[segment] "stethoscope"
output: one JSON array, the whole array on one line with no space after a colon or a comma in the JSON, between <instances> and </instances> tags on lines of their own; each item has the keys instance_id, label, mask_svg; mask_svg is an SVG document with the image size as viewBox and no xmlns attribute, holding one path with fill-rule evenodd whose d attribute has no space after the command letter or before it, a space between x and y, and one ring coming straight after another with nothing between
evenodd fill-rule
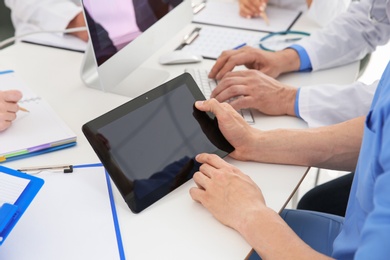
<instances>
[{"instance_id":1,"label":"stethoscope","mask_svg":"<svg viewBox=\"0 0 390 260\"><path fill-rule=\"evenodd\" d=\"M283 42L289 45L294 42L299 40L302 39L302 36L309 36L310 34L306 32L302 31L288 30L286 31L274 32L270 33L265 36L261 38L258 44L259 48L263 49L264 50L273 52L278 50L272 49L272 48L265 45L269 44L273 44L272 43L277 41L279 42ZM295 35L298 37L292 38L288 38L276 40L269 40L272 38L276 36L285 36L287 35Z\"/></svg>"}]
</instances>

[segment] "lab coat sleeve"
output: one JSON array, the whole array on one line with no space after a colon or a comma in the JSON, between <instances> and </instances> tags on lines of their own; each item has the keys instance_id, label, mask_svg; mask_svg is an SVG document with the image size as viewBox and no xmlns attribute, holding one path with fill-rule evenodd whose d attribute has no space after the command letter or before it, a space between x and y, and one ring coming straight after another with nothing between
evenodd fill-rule
<instances>
[{"instance_id":1,"label":"lab coat sleeve","mask_svg":"<svg viewBox=\"0 0 390 260\"><path fill-rule=\"evenodd\" d=\"M328 24L339 15L347 10L347 8L352 0L325 0L327 1L319 0L314 0L316 1L312 1L310 8L308 9L307 16L313 21L322 27Z\"/></svg>"},{"instance_id":2,"label":"lab coat sleeve","mask_svg":"<svg viewBox=\"0 0 390 260\"><path fill-rule=\"evenodd\" d=\"M317 127L339 123L353 118L367 115L377 86L377 81L370 85L367 85L360 82L356 82L352 84L343 86L327 84L323 85L316 85L304 87L300 89L298 104L300 117L308 123L309 127Z\"/></svg>"},{"instance_id":3,"label":"lab coat sleeve","mask_svg":"<svg viewBox=\"0 0 390 260\"><path fill-rule=\"evenodd\" d=\"M11 9L11 17L16 31L16 35L37 30L64 30L75 16L82 11L80 6L70 0L5 0L5 5Z\"/></svg>"},{"instance_id":4,"label":"lab coat sleeve","mask_svg":"<svg viewBox=\"0 0 390 260\"><path fill-rule=\"evenodd\" d=\"M376 0L372 13L376 16L384 19L380 22L374 22L369 19L369 11L373 0L362 0L359 2L352 2L347 11L340 15L324 28L313 33L311 37L307 37L298 43L305 49L309 56L312 66L313 71L344 65L351 62L360 60L367 54L375 50L376 46L386 44L390 38L390 26L388 14L390 2L386 4L386 0Z\"/></svg>"}]
</instances>

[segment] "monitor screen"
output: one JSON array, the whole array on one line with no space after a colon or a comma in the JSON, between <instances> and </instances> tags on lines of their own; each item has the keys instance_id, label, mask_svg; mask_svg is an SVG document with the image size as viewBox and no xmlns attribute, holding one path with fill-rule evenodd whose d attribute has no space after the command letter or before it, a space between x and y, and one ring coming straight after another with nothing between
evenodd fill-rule
<instances>
[{"instance_id":1,"label":"monitor screen","mask_svg":"<svg viewBox=\"0 0 390 260\"><path fill-rule=\"evenodd\" d=\"M98 0L81 0L90 40L83 61L81 69L81 77L86 85L93 88L134 98L154 88L169 79L169 71L157 66L144 64L151 56L157 52L174 37L181 34L185 35L188 27L191 23L193 15L191 0L112 0L108 1Z\"/></svg>"},{"instance_id":2,"label":"monitor screen","mask_svg":"<svg viewBox=\"0 0 390 260\"><path fill-rule=\"evenodd\" d=\"M113 0L109 1L95 0L84 0L84 9L92 44L95 54L98 66L102 65L108 59L131 42L182 2L182 0Z\"/></svg>"}]
</instances>

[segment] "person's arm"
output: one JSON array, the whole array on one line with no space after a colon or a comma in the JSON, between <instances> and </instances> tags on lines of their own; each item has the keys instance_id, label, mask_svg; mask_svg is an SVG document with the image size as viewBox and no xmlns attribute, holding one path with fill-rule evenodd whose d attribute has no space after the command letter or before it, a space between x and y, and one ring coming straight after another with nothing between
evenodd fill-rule
<instances>
[{"instance_id":1,"label":"person's arm","mask_svg":"<svg viewBox=\"0 0 390 260\"><path fill-rule=\"evenodd\" d=\"M372 0L362 0L360 1L353 1L350 5L347 11L338 16L324 28L313 33L299 42L299 45L305 49L310 59L313 71L340 66L355 61L361 60L367 54L375 50L376 46L385 44L390 40L390 23L389 18L386 13L386 5L389 6L390 2L383 0L376 0L372 13L377 18L383 20L380 22L371 21L369 11L372 4Z\"/></svg>"},{"instance_id":2,"label":"person's arm","mask_svg":"<svg viewBox=\"0 0 390 260\"><path fill-rule=\"evenodd\" d=\"M258 186L246 175L236 168L214 154L200 154L195 158L201 165L199 171L194 174L193 178L197 186L190 189L190 194L193 199L203 205L206 209L210 211L215 218L225 225L237 230L243 237L256 251L263 259L330 259L325 256L315 251L301 240L282 219L276 212L267 207L262 193Z\"/></svg>"},{"instance_id":3,"label":"person's arm","mask_svg":"<svg viewBox=\"0 0 390 260\"><path fill-rule=\"evenodd\" d=\"M298 89L280 82L256 70L245 70L243 71L235 71L227 73L212 93L211 97L216 99L220 102L228 101L236 110L247 108L255 109L267 115L288 115L300 117L311 127L315 127L336 124L357 117L366 115L369 110L371 102L377 86L377 82L367 85L357 82L347 85L324 84L302 87Z\"/></svg>"},{"instance_id":4,"label":"person's arm","mask_svg":"<svg viewBox=\"0 0 390 260\"><path fill-rule=\"evenodd\" d=\"M19 107L17 103L22 97L22 93L20 91L14 90L10 90L6 91L0 91L0 131L4 131L6 129L11 125L12 121L16 119L16 113L19 109Z\"/></svg>"},{"instance_id":5,"label":"person's arm","mask_svg":"<svg viewBox=\"0 0 390 260\"><path fill-rule=\"evenodd\" d=\"M6 6L11 9L11 17L17 34L33 30L65 30L74 19L82 14L82 8L70 0L37 0L33 1L11 0L5 0Z\"/></svg>"},{"instance_id":6,"label":"person's arm","mask_svg":"<svg viewBox=\"0 0 390 260\"><path fill-rule=\"evenodd\" d=\"M256 70L244 70L240 71L235 71L227 73L212 92L211 97L216 99L220 102L228 101L236 110L248 108L252 108L268 115L288 115L295 116L295 104L297 89L282 83Z\"/></svg>"},{"instance_id":7,"label":"person's arm","mask_svg":"<svg viewBox=\"0 0 390 260\"><path fill-rule=\"evenodd\" d=\"M219 80L223 78L225 74L233 70L236 66L243 65L250 69L255 69L275 78L284 73L294 71L298 71L300 68L300 58L297 51L291 48L275 52L270 52L247 46L236 50L232 50L224 51L219 57L209 73L209 77Z\"/></svg>"},{"instance_id":8,"label":"person's arm","mask_svg":"<svg viewBox=\"0 0 390 260\"><path fill-rule=\"evenodd\" d=\"M213 112L218 119L218 124L221 131L227 140L233 145L235 149L230 155L233 158L244 161L251 161L308 166L338 170L351 171L355 169L362 139L364 122L365 117L361 117L354 119L335 125L310 129L279 129L268 131L263 131L250 127L238 113L228 103L220 103L214 99L201 102L196 102L196 107L200 110Z\"/></svg>"}]
</instances>

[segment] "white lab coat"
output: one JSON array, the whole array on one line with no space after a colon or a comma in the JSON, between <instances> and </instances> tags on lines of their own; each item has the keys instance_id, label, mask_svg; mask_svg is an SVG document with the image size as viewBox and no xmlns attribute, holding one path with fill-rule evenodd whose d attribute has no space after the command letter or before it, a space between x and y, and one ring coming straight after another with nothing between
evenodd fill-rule
<instances>
[{"instance_id":1,"label":"white lab coat","mask_svg":"<svg viewBox=\"0 0 390 260\"><path fill-rule=\"evenodd\" d=\"M358 81L352 84L343 86L328 84L304 87L300 89L299 101L299 106L300 116L308 123L309 127L316 127L335 124L357 117L367 115L375 92L377 87L377 81L370 85L365 84Z\"/></svg>"},{"instance_id":2,"label":"white lab coat","mask_svg":"<svg viewBox=\"0 0 390 260\"><path fill-rule=\"evenodd\" d=\"M5 0L5 5L11 9L11 17L15 30L15 35L21 35L29 32L47 30L65 30L70 21L79 13L82 11L79 0Z\"/></svg>"},{"instance_id":3,"label":"white lab coat","mask_svg":"<svg viewBox=\"0 0 390 260\"><path fill-rule=\"evenodd\" d=\"M390 1L384 0L375 0L375 5L372 11L372 14L382 20L380 23L369 20L369 11L373 0L362 0L359 2L352 2L347 12L343 13L325 28L317 32L298 43L307 51L314 71L338 66L362 59L365 55L375 50L376 46L386 44L390 38ZM323 85L300 88L299 105L300 116L308 123L310 127L314 127L338 123L353 118L367 114L376 88L376 83L368 86L358 82L345 86Z\"/></svg>"},{"instance_id":4,"label":"white lab coat","mask_svg":"<svg viewBox=\"0 0 390 260\"><path fill-rule=\"evenodd\" d=\"M327 25L331 21L340 14L346 11L348 7L352 0L313 0L309 9L307 6L307 0L269 0L268 4L272 6L273 5L284 8L302 11L303 12L307 12L307 17L318 25L323 26Z\"/></svg>"},{"instance_id":5,"label":"white lab coat","mask_svg":"<svg viewBox=\"0 0 390 260\"><path fill-rule=\"evenodd\" d=\"M328 24L335 18L342 13L346 11L348 7L351 2L351 0L313 0L310 7L307 12L307 16L316 23L322 27L327 25Z\"/></svg>"}]
</instances>

